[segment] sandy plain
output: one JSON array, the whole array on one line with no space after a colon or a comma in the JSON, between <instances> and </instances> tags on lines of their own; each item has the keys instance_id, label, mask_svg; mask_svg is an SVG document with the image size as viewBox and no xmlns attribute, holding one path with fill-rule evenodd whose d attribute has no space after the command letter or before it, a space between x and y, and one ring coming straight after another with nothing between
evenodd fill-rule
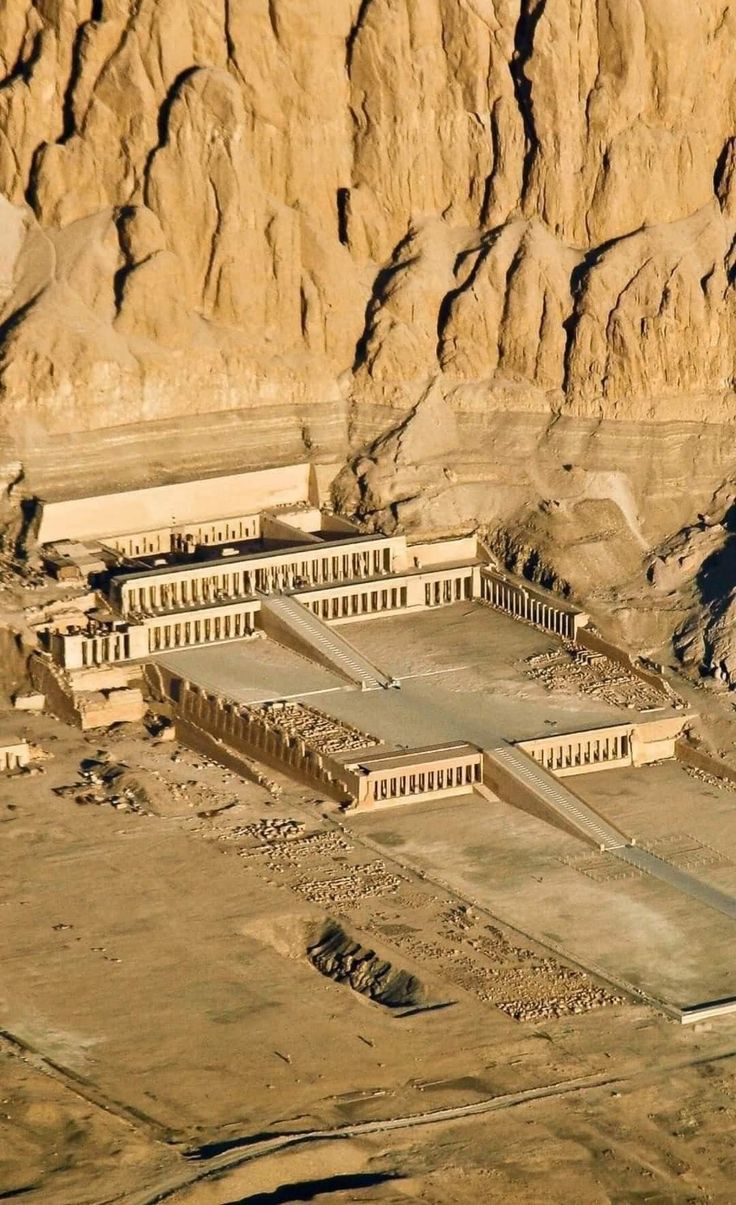
<instances>
[{"instance_id":1,"label":"sandy plain","mask_svg":"<svg viewBox=\"0 0 736 1205\"><path fill-rule=\"evenodd\" d=\"M0 913L6 962L2 995L3 1062L2 1191L41 1201L75 1202L180 1200L196 1202L358 1201L562 1200L572 1183L582 1200L726 1200L733 1107L735 1022L685 1029L632 999L584 1014L520 1023L481 996L509 959L497 957L504 944L528 951L521 966L537 968L550 960L550 952L425 872L417 876L395 857L383 834L383 856L298 789L283 783L278 799L191 754L132 730L103 742L114 760L137 765L149 797L146 815L53 793L77 778L80 761L98 755L101 742L41 717L26 721L30 735L53 756L2 808L4 884ZM422 980L433 998L450 1006L402 1017L319 974L306 958L306 935L328 915ZM276 818L297 820L305 827L289 842L262 841ZM326 1132L278 1154L271 1150L273 1136Z\"/></svg>"},{"instance_id":2,"label":"sandy plain","mask_svg":"<svg viewBox=\"0 0 736 1205\"><path fill-rule=\"evenodd\" d=\"M698 1202L731 1200L736 1089L736 1020L682 1027L656 1004L733 993L730 921L641 876L611 878L604 857L522 812L473 797L340 818L328 802L276 775L259 787L139 726L83 735L47 717L5 716L48 755L33 775L2 781L0 938L5 957L1 1001L0 1197L73 1205L169 1200L206 1205L278 1205L288 1201L561 1202ZM582 714L590 701L546 690L519 668L541 641L531 630L510 643L501 617L460 606L429 616L410 641L403 619L352 625L345 633L367 653L382 643L384 663L414 681L437 682L468 718L494 689L506 718L522 700L539 720ZM727 891L736 886L731 860L736 844L736 796L671 766L578 777L576 790L655 845L688 832L699 872ZM347 942L412 978L415 1004L390 1008L317 969L310 950L336 924ZM321 705L361 698L286 653L272 660L277 686L329 692L303 696ZM208 649L207 672L236 675L244 692L261 697L263 665L247 659L258 643L231 647L228 660ZM475 659L471 678L437 672L468 662L464 638L480 648L478 624L493 655ZM419 696L419 726L429 723L432 695Z\"/></svg>"}]
</instances>

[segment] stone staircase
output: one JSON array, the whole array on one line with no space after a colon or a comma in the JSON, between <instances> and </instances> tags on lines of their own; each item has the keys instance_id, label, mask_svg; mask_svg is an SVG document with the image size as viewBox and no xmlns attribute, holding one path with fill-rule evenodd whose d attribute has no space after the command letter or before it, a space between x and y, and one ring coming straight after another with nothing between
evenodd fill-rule
<instances>
[{"instance_id":1,"label":"stone staircase","mask_svg":"<svg viewBox=\"0 0 736 1205\"><path fill-rule=\"evenodd\" d=\"M546 810L552 823L557 816L567 828L571 828L584 840L602 850L611 851L622 849L631 843L629 839L569 790L557 779L524 752L511 746L498 746L488 750L488 757L500 767L537 800L541 810Z\"/></svg>"},{"instance_id":2,"label":"stone staircase","mask_svg":"<svg viewBox=\"0 0 736 1205\"><path fill-rule=\"evenodd\" d=\"M261 605L264 628L273 638L337 673L363 690L387 688L395 684L393 679L376 667L335 630L327 625L293 597L286 595L263 595Z\"/></svg>"}]
</instances>

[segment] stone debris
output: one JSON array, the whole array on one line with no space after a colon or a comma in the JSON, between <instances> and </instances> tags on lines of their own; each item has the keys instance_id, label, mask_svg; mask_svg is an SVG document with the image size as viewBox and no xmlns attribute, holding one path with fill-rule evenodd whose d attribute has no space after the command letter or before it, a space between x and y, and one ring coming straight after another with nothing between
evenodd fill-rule
<instances>
[{"instance_id":1,"label":"stone debris","mask_svg":"<svg viewBox=\"0 0 736 1205\"><path fill-rule=\"evenodd\" d=\"M402 877L387 870L383 861L377 860L371 862L350 867L346 873L322 880L306 878L294 884L294 889L312 902L322 904L355 904L364 899L374 896L382 896L397 892L403 884Z\"/></svg>"},{"instance_id":2,"label":"stone debris","mask_svg":"<svg viewBox=\"0 0 736 1205\"><path fill-rule=\"evenodd\" d=\"M528 658L525 662L527 676L542 683L550 691L569 693L575 691L620 708L642 712L663 707L668 703L662 693L602 654L591 651L566 639L563 648L555 648Z\"/></svg>"},{"instance_id":3,"label":"stone debris","mask_svg":"<svg viewBox=\"0 0 736 1205\"><path fill-rule=\"evenodd\" d=\"M624 997L611 995L603 989L591 986L563 996L551 996L535 1002L522 999L496 1002L496 1007L518 1021L536 1021L556 1018L585 1013L597 1008L625 1003Z\"/></svg>"},{"instance_id":4,"label":"stone debris","mask_svg":"<svg viewBox=\"0 0 736 1205\"><path fill-rule=\"evenodd\" d=\"M301 867L305 859L315 858L333 860L335 855L347 852L353 848L336 830L316 832L301 836L288 837L252 848L247 848L240 851L240 857L262 858L272 870L282 871L286 865Z\"/></svg>"},{"instance_id":5,"label":"stone debris","mask_svg":"<svg viewBox=\"0 0 736 1205\"><path fill-rule=\"evenodd\" d=\"M453 905L438 917L441 940L428 941L417 936L417 931L406 925L380 926L381 932L393 943L405 949L415 960L424 964L435 964L446 981L464 989L485 1003L491 1004L516 1020L534 1021L583 1013L599 1007L625 1003L624 999L591 980L584 972L566 966L553 957L513 943L496 926L484 923L470 906Z\"/></svg>"},{"instance_id":6,"label":"stone debris","mask_svg":"<svg viewBox=\"0 0 736 1205\"><path fill-rule=\"evenodd\" d=\"M17 694L13 697L13 707L17 710L35 713L40 713L44 710L46 699L44 693L31 691Z\"/></svg>"},{"instance_id":7,"label":"stone debris","mask_svg":"<svg viewBox=\"0 0 736 1205\"><path fill-rule=\"evenodd\" d=\"M375 746L379 743L377 739L348 724L300 703L278 702L250 708L251 713L256 714L271 726L290 737L297 738L319 753L331 754L363 749Z\"/></svg>"},{"instance_id":8,"label":"stone debris","mask_svg":"<svg viewBox=\"0 0 736 1205\"><path fill-rule=\"evenodd\" d=\"M143 785L133 777L127 765L97 758L85 758L80 765L80 780L72 784L54 788L54 793L61 797L71 797L80 806L94 805L99 806L107 805L117 810L151 816L150 800Z\"/></svg>"},{"instance_id":9,"label":"stone debris","mask_svg":"<svg viewBox=\"0 0 736 1205\"><path fill-rule=\"evenodd\" d=\"M693 766L684 765L683 768L690 777L701 782L705 785L721 790L736 792L736 782L727 779Z\"/></svg>"},{"instance_id":10,"label":"stone debris","mask_svg":"<svg viewBox=\"0 0 736 1205\"><path fill-rule=\"evenodd\" d=\"M282 886L311 902L354 918L362 932L372 932L426 968L437 978L520 1021L552 1019L624 1003L624 998L575 968L570 967L542 950L518 944L473 905L443 899L416 885L381 859L347 865L353 846L339 828L325 826L306 832L304 822L294 817L266 817L218 831L216 837L225 842L248 842L236 852L247 867L264 877L278 875ZM368 964L374 953L349 943L347 962L328 958L323 971L361 991L372 977ZM366 916L361 912L370 899L385 900L382 909ZM406 916L416 917L417 928L404 922Z\"/></svg>"},{"instance_id":11,"label":"stone debris","mask_svg":"<svg viewBox=\"0 0 736 1205\"><path fill-rule=\"evenodd\" d=\"M53 753L43 748L36 743L29 741L29 754L31 762L41 762L46 761L54 757Z\"/></svg>"},{"instance_id":12,"label":"stone debris","mask_svg":"<svg viewBox=\"0 0 736 1205\"><path fill-rule=\"evenodd\" d=\"M268 841L287 840L298 836L304 831L305 825L304 821L291 818L265 818L249 824L236 826L223 835L223 839L234 840L253 839L259 841Z\"/></svg>"}]
</instances>

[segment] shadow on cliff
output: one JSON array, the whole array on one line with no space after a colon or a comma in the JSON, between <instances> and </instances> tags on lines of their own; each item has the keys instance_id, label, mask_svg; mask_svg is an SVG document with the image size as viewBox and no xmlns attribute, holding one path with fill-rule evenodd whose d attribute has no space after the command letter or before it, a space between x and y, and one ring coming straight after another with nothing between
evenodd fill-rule
<instances>
[{"instance_id":1,"label":"shadow on cliff","mask_svg":"<svg viewBox=\"0 0 736 1205\"><path fill-rule=\"evenodd\" d=\"M714 617L720 615L725 609L736 586L736 502L727 511L721 523L726 533L723 544L705 559L697 572L695 581L700 598L703 604L708 607Z\"/></svg>"}]
</instances>

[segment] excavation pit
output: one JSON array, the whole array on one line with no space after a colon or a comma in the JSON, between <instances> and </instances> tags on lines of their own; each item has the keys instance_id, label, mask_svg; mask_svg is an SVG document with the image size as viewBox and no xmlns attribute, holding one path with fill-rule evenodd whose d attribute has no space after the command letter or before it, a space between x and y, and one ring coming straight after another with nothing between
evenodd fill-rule
<instances>
[{"instance_id":1,"label":"excavation pit","mask_svg":"<svg viewBox=\"0 0 736 1205\"><path fill-rule=\"evenodd\" d=\"M307 957L312 966L326 977L351 989L390 1010L415 1012L419 1010L436 1008L441 1002L430 1000L424 985L415 975L395 966L371 949L353 939L337 921L328 920L314 940L306 948Z\"/></svg>"}]
</instances>

